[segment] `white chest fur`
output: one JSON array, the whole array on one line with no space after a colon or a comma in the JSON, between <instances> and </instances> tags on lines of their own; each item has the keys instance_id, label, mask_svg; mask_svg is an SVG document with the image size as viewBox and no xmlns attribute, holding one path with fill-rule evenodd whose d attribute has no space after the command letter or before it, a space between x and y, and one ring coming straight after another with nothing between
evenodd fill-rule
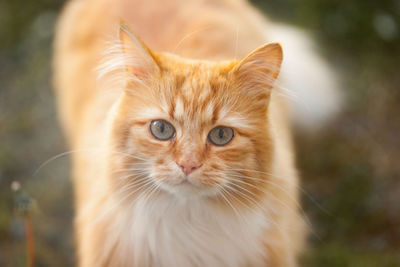
<instances>
[{"instance_id":1,"label":"white chest fur","mask_svg":"<svg viewBox=\"0 0 400 267\"><path fill-rule=\"evenodd\" d=\"M175 267L182 267L201 266L216 267L227 266L231 267L248 266L264 266L266 257L262 242L264 230L268 225L264 214L260 213L237 214L231 210L225 210L214 207L202 199L180 199L170 195L164 195L151 200L139 199L133 209L133 214L128 212L119 218L124 219L120 222L124 229L120 234L118 249L125 258L124 262L130 266Z\"/></svg>"}]
</instances>

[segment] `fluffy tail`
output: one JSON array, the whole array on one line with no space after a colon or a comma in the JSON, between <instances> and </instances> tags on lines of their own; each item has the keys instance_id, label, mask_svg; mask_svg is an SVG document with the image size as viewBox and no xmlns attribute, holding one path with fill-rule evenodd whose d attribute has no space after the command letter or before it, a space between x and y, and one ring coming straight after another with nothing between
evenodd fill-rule
<instances>
[{"instance_id":1,"label":"fluffy tail","mask_svg":"<svg viewBox=\"0 0 400 267\"><path fill-rule=\"evenodd\" d=\"M312 42L306 33L292 27L280 24L272 24L268 29L268 36L271 41L278 41L282 44L285 55L281 73L282 82L288 90L287 93L291 99L290 104L291 113L295 123L304 128L309 129L314 129L323 125L336 115L340 110L342 106L342 96L340 92L338 82L333 72L325 61L317 54Z\"/></svg>"}]
</instances>

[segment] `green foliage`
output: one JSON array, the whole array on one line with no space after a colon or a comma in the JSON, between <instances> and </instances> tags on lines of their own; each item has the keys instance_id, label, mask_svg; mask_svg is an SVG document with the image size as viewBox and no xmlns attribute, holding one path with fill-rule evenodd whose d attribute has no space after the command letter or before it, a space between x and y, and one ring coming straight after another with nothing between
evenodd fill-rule
<instances>
[{"instance_id":1,"label":"green foliage","mask_svg":"<svg viewBox=\"0 0 400 267\"><path fill-rule=\"evenodd\" d=\"M29 33L32 22L36 18L42 13L59 10L64 1L60 0L37 0L33 1L13 0L4 0L0 2L0 51L7 49L11 49Z\"/></svg>"},{"instance_id":2,"label":"green foliage","mask_svg":"<svg viewBox=\"0 0 400 267\"><path fill-rule=\"evenodd\" d=\"M335 243L331 243L327 245L321 245L303 256L302 261L303 266L312 267L388 267L399 267L400 255L394 251L390 252L378 253L373 250L363 250L350 247L345 244Z\"/></svg>"}]
</instances>

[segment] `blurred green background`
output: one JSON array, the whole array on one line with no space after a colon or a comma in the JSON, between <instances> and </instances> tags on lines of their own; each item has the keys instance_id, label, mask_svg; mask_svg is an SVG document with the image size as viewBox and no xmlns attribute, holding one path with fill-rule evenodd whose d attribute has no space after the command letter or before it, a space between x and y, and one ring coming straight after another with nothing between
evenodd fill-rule
<instances>
[{"instance_id":1,"label":"blurred green background","mask_svg":"<svg viewBox=\"0 0 400 267\"><path fill-rule=\"evenodd\" d=\"M299 167L303 178L303 201L306 212L313 224L309 248L302 257L302 266L313 267L391 267L400 266L400 29L400 0L276 0L260 1L252 1L275 20L293 24L311 33L317 41L319 50L328 60L341 77L343 90L347 103L342 113L317 134L297 132L296 139ZM69 162L67 156L56 159L36 172L39 166L48 159L66 150L61 132L58 128L51 85L51 48L54 24L64 1L48 0L25 1L19 0L0 0L0 266L26 266L24 218L16 211L16 202L21 199L11 191L12 181L20 181L23 191L35 200L36 206L32 212L34 227L37 266L74 266L74 253L72 231L73 206L71 185L68 176Z\"/></svg>"}]
</instances>

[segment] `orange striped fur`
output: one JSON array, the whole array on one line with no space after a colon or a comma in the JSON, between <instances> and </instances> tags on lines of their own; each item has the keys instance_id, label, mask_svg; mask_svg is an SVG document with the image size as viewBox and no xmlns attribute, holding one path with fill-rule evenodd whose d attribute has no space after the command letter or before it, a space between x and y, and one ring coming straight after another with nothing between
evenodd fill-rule
<instances>
[{"instance_id":1,"label":"orange striped fur","mask_svg":"<svg viewBox=\"0 0 400 267\"><path fill-rule=\"evenodd\" d=\"M303 224L299 213L297 173L294 167L293 152L284 99L278 95L279 89L274 86L282 60L282 49L278 43L265 44L264 29L266 22L243 0L174 0L165 2L130 0L75 0L68 4L60 20L55 46L55 82L62 125L73 150L73 172L76 196L76 235L79 266L183 266L296 266L296 257L302 246L304 235ZM167 120L175 129L175 135L169 140L159 140L151 133L150 125L153 120ZM230 127L234 133L233 139L224 146L214 145L208 138L210 131L218 126ZM225 36L234 33L237 24L245 34L235 42ZM129 23L143 39L144 43L128 28ZM193 167L188 173L183 171L182 163ZM113 41L111 45L104 42L111 37ZM126 21L118 25L120 16Z\"/></svg>"}]
</instances>

